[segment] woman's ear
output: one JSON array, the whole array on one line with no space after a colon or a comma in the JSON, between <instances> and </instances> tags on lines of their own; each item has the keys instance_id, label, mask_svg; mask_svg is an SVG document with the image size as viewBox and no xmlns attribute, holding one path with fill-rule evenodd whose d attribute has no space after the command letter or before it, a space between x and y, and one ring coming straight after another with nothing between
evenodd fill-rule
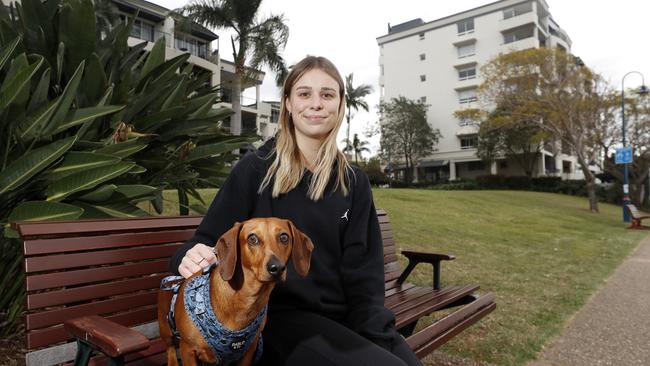
<instances>
[{"instance_id":1,"label":"woman's ear","mask_svg":"<svg viewBox=\"0 0 650 366\"><path fill-rule=\"evenodd\" d=\"M292 107L291 105L289 96L285 97L285 107L286 109L289 113L290 115L292 112Z\"/></svg>"}]
</instances>

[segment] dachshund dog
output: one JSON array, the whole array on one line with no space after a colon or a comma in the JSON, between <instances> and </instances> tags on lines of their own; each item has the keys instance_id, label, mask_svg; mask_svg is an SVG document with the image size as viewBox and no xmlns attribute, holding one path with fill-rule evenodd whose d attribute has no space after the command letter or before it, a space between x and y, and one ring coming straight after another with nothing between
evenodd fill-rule
<instances>
[{"instance_id":1,"label":"dachshund dog","mask_svg":"<svg viewBox=\"0 0 650 366\"><path fill-rule=\"evenodd\" d=\"M179 346L183 366L194 366L199 361L212 364L225 364L233 362L239 365L249 365L261 355L261 332L266 322L266 308L270 294L276 282L286 280L286 266L290 258L297 274L303 277L309 272L311 253L314 247L312 241L294 226L291 221L275 218L255 218L235 225L218 239L215 249L218 261L216 268L197 272L185 281L178 277L173 281L176 285L177 293L161 287L158 296L158 319L161 337L167 345L168 365L178 365L175 346ZM215 320L220 326L207 326L201 321Z\"/></svg>"}]
</instances>

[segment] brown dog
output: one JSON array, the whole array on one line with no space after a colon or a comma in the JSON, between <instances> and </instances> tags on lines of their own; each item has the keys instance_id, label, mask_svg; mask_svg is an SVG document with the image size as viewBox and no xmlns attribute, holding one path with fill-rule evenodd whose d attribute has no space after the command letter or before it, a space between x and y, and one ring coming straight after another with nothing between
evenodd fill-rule
<instances>
[{"instance_id":1,"label":"brown dog","mask_svg":"<svg viewBox=\"0 0 650 366\"><path fill-rule=\"evenodd\" d=\"M241 330L260 317L268 302L269 296L277 281L286 279L286 265L290 257L297 273L304 278L309 270L311 253L314 247L312 241L288 220L273 218L255 218L235 225L218 240L215 248L219 264L209 275L209 300L218 321L230 330ZM181 358L184 366L196 365L198 360L208 363L222 363L220 357L208 343L185 309L184 298L187 285L194 277L201 276L203 272L197 272L181 284L174 307L174 321L180 337L179 345ZM161 290L158 297L158 318L161 337L167 345L168 365L177 365L174 337L168 318L173 292ZM237 363L239 365L250 365L253 361L259 338L266 321L266 313L263 318L251 344Z\"/></svg>"}]
</instances>

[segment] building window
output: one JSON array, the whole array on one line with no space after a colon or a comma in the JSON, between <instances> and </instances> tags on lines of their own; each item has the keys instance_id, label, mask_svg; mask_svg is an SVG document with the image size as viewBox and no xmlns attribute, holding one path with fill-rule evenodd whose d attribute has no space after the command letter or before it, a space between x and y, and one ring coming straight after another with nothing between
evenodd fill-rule
<instances>
[{"instance_id":1,"label":"building window","mask_svg":"<svg viewBox=\"0 0 650 366\"><path fill-rule=\"evenodd\" d=\"M475 79L476 77L476 66L473 66L464 68L458 70L459 80L462 81L462 80Z\"/></svg>"},{"instance_id":2,"label":"building window","mask_svg":"<svg viewBox=\"0 0 650 366\"><path fill-rule=\"evenodd\" d=\"M458 92L459 99L459 103L463 104L466 103L474 102L477 100L476 89L465 89L467 90L462 90Z\"/></svg>"},{"instance_id":3,"label":"building window","mask_svg":"<svg viewBox=\"0 0 650 366\"><path fill-rule=\"evenodd\" d=\"M569 161L562 161L562 172L566 174L568 174L572 173L572 163Z\"/></svg>"},{"instance_id":4,"label":"building window","mask_svg":"<svg viewBox=\"0 0 650 366\"><path fill-rule=\"evenodd\" d=\"M507 19L532 11L532 2L527 2L504 10L503 13L503 19Z\"/></svg>"},{"instance_id":5,"label":"building window","mask_svg":"<svg viewBox=\"0 0 650 366\"><path fill-rule=\"evenodd\" d=\"M471 56L475 54L475 43L465 45L457 47L458 57L460 58L467 57Z\"/></svg>"},{"instance_id":6,"label":"building window","mask_svg":"<svg viewBox=\"0 0 650 366\"><path fill-rule=\"evenodd\" d=\"M382 75L383 77L384 73L384 65L380 65L380 75Z\"/></svg>"},{"instance_id":7,"label":"building window","mask_svg":"<svg viewBox=\"0 0 650 366\"><path fill-rule=\"evenodd\" d=\"M421 61L425 60L426 58L426 54L422 53L424 54L420 54L419 56Z\"/></svg>"},{"instance_id":8,"label":"building window","mask_svg":"<svg viewBox=\"0 0 650 366\"><path fill-rule=\"evenodd\" d=\"M207 43L201 41L183 34L177 33L175 35L175 48L184 51L188 52L192 55L197 56L203 58L207 58Z\"/></svg>"},{"instance_id":9,"label":"building window","mask_svg":"<svg viewBox=\"0 0 650 366\"><path fill-rule=\"evenodd\" d=\"M134 19L133 25L131 29L130 36L151 42L154 42L154 25L140 19ZM125 24L128 23L128 16L124 14L120 14L120 18Z\"/></svg>"},{"instance_id":10,"label":"building window","mask_svg":"<svg viewBox=\"0 0 650 366\"><path fill-rule=\"evenodd\" d=\"M474 19L472 18L473 19L468 19L457 23L458 35L460 36L466 34L475 32L474 31Z\"/></svg>"},{"instance_id":11,"label":"building window","mask_svg":"<svg viewBox=\"0 0 650 366\"><path fill-rule=\"evenodd\" d=\"M426 103L427 98L425 97L427 96L424 96L420 97L420 102L422 103Z\"/></svg>"},{"instance_id":12,"label":"building window","mask_svg":"<svg viewBox=\"0 0 650 366\"><path fill-rule=\"evenodd\" d=\"M461 137L460 139L461 149L471 149L476 147L477 143L477 137L475 136L468 136L466 137Z\"/></svg>"},{"instance_id":13,"label":"building window","mask_svg":"<svg viewBox=\"0 0 650 366\"><path fill-rule=\"evenodd\" d=\"M483 161L470 161L472 162L468 162L468 170L471 171L480 171L485 170L485 165Z\"/></svg>"},{"instance_id":14,"label":"building window","mask_svg":"<svg viewBox=\"0 0 650 366\"><path fill-rule=\"evenodd\" d=\"M528 27L526 28L520 29L516 31L503 34L504 39L504 43L506 44L518 41L524 39L534 37L534 27Z\"/></svg>"},{"instance_id":15,"label":"building window","mask_svg":"<svg viewBox=\"0 0 650 366\"><path fill-rule=\"evenodd\" d=\"M272 107L271 112L270 122L273 123L278 123L279 119L280 111L274 107Z\"/></svg>"},{"instance_id":16,"label":"building window","mask_svg":"<svg viewBox=\"0 0 650 366\"><path fill-rule=\"evenodd\" d=\"M506 169L508 168L508 164L507 161L500 161L499 166L500 169Z\"/></svg>"},{"instance_id":17,"label":"building window","mask_svg":"<svg viewBox=\"0 0 650 366\"><path fill-rule=\"evenodd\" d=\"M420 75L420 78L421 82L425 82L426 80L426 75Z\"/></svg>"},{"instance_id":18,"label":"building window","mask_svg":"<svg viewBox=\"0 0 650 366\"><path fill-rule=\"evenodd\" d=\"M424 40L425 38L425 33L423 32L421 33L419 33L419 38L420 40Z\"/></svg>"}]
</instances>

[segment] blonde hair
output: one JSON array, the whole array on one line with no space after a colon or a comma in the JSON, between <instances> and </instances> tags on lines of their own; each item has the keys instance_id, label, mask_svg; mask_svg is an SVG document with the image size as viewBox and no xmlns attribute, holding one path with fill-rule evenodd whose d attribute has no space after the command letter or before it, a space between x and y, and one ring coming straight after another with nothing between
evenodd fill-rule
<instances>
[{"instance_id":1,"label":"blonde hair","mask_svg":"<svg viewBox=\"0 0 650 366\"><path fill-rule=\"evenodd\" d=\"M335 166L337 171L337 176L333 191L335 191L340 187L346 197L349 191L347 174L351 169L344 154L338 149L336 138L344 117L345 109L345 89L343 81L338 71L332 62L323 57L308 56L293 66L283 85L279 121L276 145L269 156L275 153L275 157L260 186L258 192L260 193L272 183L272 197L276 198L281 194L287 193L296 187L302 179L306 168L296 141L295 128L291 116L286 107L286 102L290 95L293 86L306 72L316 69L323 71L334 79L339 85L340 104L336 124L323 141L317 152L312 178L309 184L308 197L315 202L322 198Z\"/></svg>"}]
</instances>

